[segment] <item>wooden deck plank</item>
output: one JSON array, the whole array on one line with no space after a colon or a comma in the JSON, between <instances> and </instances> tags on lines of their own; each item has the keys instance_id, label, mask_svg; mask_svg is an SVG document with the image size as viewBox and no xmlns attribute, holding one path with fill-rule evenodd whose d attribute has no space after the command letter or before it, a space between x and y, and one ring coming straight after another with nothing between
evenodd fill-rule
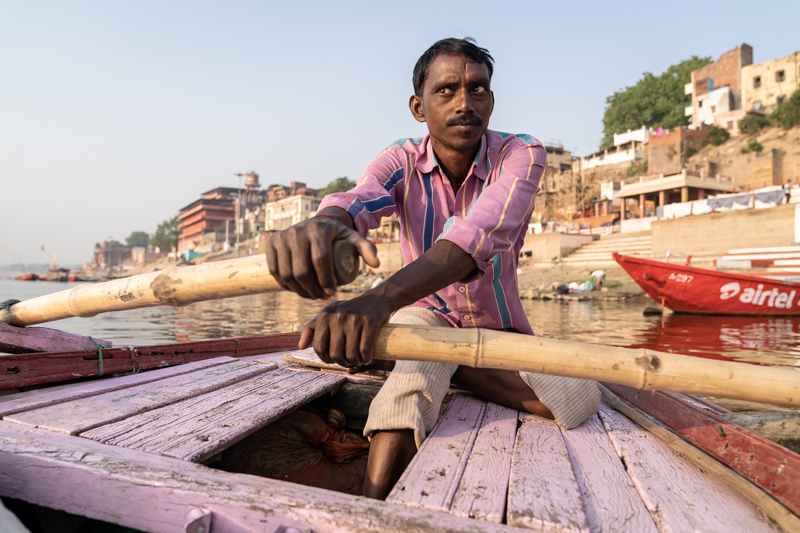
<instances>
[{"instance_id":1,"label":"wooden deck plank","mask_svg":"<svg viewBox=\"0 0 800 533\"><path fill-rule=\"evenodd\" d=\"M206 360L119 377L52 387L43 389L12 394L0 398L0 417L23 411L96 395L101 393L108 392L184 374L234 361L234 358L225 356Z\"/></svg>"},{"instance_id":2,"label":"wooden deck plank","mask_svg":"<svg viewBox=\"0 0 800 533\"><path fill-rule=\"evenodd\" d=\"M181 460L103 444L88 439L60 434L17 424L0 421L0 496L9 496L41 505L145 531L184 532L187 518L194 509L206 509L212 513L212 533L252 531L272 532L283 526L311 529L319 533L525 533L516 528L454 516L444 513L395 504L249 475L228 473Z\"/></svg>"},{"instance_id":3,"label":"wooden deck plank","mask_svg":"<svg viewBox=\"0 0 800 533\"><path fill-rule=\"evenodd\" d=\"M337 387L345 381L344 377L318 373L299 372L283 369L278 369L216 391L144 413L82 433L80 436L106 443L196 462L202 462L296 408Z\"/></svg>"},{"instance_id":4,"label":"wooden deck plank","mask_svg":"<svg viewBox=\"0 0 800 533\"><path fill-rule=\"evenodd\" d=\"M617 452L625 461L630 475L642 499L661 530L674 531L764 532L775 530L755 506L728 485L670 449L666 444L621 414L605 405L601 405L599 413L602 421Z\"/></svg>"},{"instance_id":5,"label":"wooden deck plank","mask_svg":"<svg viewBox=\"0 0 800 533\"><path fill-rule=\"evenodd\" d=\"M451 514L499 523L504 519L512 455L517 431L518 411L489 402L480 425L476 440L469 457L450 509Z\"/></svg>"},{"instance_id":6,"label":"wooden deck plank","mask_svg":"<svg viewBox=\"0 0 800 533\"><path fill-rule=\"evenodd\" d=\"M519 428L512 458L506 516L509 525L551 532L589 533L589 528L579 487L561 431L556 422L533 415L523 414L520 418L522 424Z\"/></svg>"},{"instance_id":7,"label":"wooden deck plank","mask_svg":"<svg viewBox=\"0 0 800 533\"><path fill-rule=\"evenodd\" d=\"M79 335L44 327L15 327L0 321L0 352L6 353L17 354L36 352L60 352L82 350L96 350L95 341L105 349L111 349L112 342L99 339L92 340L86 336Z\"/></svg>"},{"instance_id":8,"label":"wooden deck plank","mask_svg":"<svg viewBox=\"0 0 800 533\"><path fill-rule=\"evenodd\" d=\"M800 472L800 455L770 440L707 410L697 408L683 402L673 393L658 391L642 391L619 385L605 384L613 393L656 419L687 440L755 483L794 513L800 515Z\"/></svg>"},{"instance_id":9,"label":"wooden deck plank","mask_svg":"<svg viewBox=\"0 0 800 533\"><path fill-rule=\"evenodd\" d=\"M607 531L623 533L658 533L658 529L629 476L623 463L617 454L598 416L597 414L579 427L569 430L561 430L566 443L583 497L584 507L591 530Z\"/></svg>"},{"instance_id":10,"label":"wooden deck plank","mask_svg":"<svg viewBox=\"0 0 800 533\"><path fill-rule=\"evenodd\" d=\"M457 393L453 396L446 410L424 442L387 498L388 501L431 509L447 511L450 507L477 435L479 426L484 414L487 402L475 396L461 393Z\"/></svg>"},{"instance_id":11,"label":"wooden deck plank","mask_svg":"<svg viewBox=\"0 0 800 533\"><path fill-rule=\"evenodd\" d=\"M49 430L71 434L77 434L101 425L111 423L145 411L172 404L184 399L222 388L229 385L274 369L275 365L252 362L233 361L225 364L144 384L22 412L4 417L4 419Z\"/></svg>"}]
</instances>

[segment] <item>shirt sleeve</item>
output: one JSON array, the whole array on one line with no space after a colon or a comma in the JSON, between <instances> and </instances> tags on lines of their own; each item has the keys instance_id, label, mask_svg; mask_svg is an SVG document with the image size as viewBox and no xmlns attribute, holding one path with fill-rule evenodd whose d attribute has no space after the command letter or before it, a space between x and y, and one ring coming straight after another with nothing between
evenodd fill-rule
<instances>
[{"instance_id":1,"label":"shirt sleeve","mask_svg":"<svg viewBox=\"0 0 800 533\"><path fill-rule=\"evenodd\" d=\"M505 158L502 164L499 178L484 189L464 218L453 217L446 222L444 231L439 238L451 241L473 257L479 271L462 282L468 282L481 277L487 270L491 269L491 259L497 254L511 251L516 241L525 230L524 225L530 218L534 208L534 196L538 190L546 159L546 152L541 144L535 141L514 148Z\"/></svg>"},{"instance_id":2,"label":"shirt sleeve","mask_svg":"<svg viewBox=\"0 0 800 533\"><path fill-rule=\"evenodd\" d=\"M396 212L397 205L396 200L399 187L405 177L405 152L397 147L386 150L372 161L358 181L356 187L347 192L330 194L324 197L320 205L319 210L330 207L338 207L347 211L353 219L355 228L362 236L366 237L370 229L378 228L383 217L390 216Z\"/></svg>"}]
</instances>

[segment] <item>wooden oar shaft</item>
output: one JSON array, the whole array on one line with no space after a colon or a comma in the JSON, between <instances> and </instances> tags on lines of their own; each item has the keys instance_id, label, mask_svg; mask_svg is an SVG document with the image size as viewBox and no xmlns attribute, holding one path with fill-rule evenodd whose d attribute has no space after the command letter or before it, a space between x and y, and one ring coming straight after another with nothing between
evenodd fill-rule
<instances>
[{"instance_id":1,"label":"wooden oar shaft","mask_svg":"<svg viewBox=\"0 0 800 533\"><path fill-rule=\"evenodd\" d=\"M283 290L270 273L264 253L253 256L192 266L173 266L161 271L95 284L81 284L71 289L40 297L18 303L0 312L0 320L9 324L22 327L73 317L90 317L105 312L126 310L163 305L181 306L200 301L256 294ZM358 275L359 258L353 244L337 240L333 250L334 266L339 284L350 283Z\"/></svg>"},{"instance_id":2,"label":"wooden oar shaft","mask_svg":"<svg viewBox=\"0 0 800 533\"><path fill-rule=\"evenodd\" d=\"M630 386L642 390L660 390L761 402L800 408L800 371L793 369L714 360L649 350L597 345L474 328L462 329L435 327L386 325L381 328L375 348L375 359L418 360L451 363L467 366L531 372L543 374L603 381Z\"/></svg>"}]
</instances>

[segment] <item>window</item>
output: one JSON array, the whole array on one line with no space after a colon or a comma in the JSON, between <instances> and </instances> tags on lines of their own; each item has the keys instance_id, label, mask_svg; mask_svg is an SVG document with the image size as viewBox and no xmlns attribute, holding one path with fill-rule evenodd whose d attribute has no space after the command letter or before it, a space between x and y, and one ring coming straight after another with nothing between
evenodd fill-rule
<instances>
[{"instance_id":1,"label":"window","mask_svg":"<svg viewBox=\"0 0 800 533\"><path fill-rule=\"evenodd\" d=\"M781 70L776 73L776 82L780 83L785 81L785 71L783 70Z\"/></svg>"},{"instance_id":2,"label":"window","mask_svg":"<svg viewBox=\"0 0 800 533\"><path fill-rule=\"evenodd\" d=\"M716 106L711 106L711 113L714 114L716 113Z\"/></svg>"},{"instance_id":3,"label":"window","mask_svg":"<svg viewBox=\"0 0 800 533\"><path fill-rule=\"evenodd\" d=\"M782 105L786 103L786 97L785 95L781 95L777 97L777 103L778 105Z\"/></svg>"},{"instance_id":4,"label":"window","mask_svg":"<svg viewBox=\"0 0 800 533\"><path fill-rule=\"evenodd\" d=\"M698 101L698 107L701 108L703 104L703 101Z\"/></svg>"},{"instance_id":5,"label":"window","mask_svg":"<svg viewBox=\"0 0 800 533\"><path fill-rule=\"evenodd\" d=\"M762 107L762 102L760 101L755 101L753 105L753 109L758 110L760 110Z\"/></svg>"},{"instance_id":6,"label":"window","mask_svg":"<svg viewBox=\"0 0 800 533\"><path fill-rule=\"evenodd\" d=\"M757 76L753 78L753 88L760 88L761 86L761 77L759 76Z\"/></svg>"}]
</instances>

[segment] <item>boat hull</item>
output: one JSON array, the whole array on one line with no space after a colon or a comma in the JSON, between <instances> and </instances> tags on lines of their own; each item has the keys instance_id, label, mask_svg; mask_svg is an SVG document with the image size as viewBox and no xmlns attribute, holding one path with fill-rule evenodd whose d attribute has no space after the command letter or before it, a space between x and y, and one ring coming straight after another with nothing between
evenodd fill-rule
<instances>
[{"instance_id":1,"label":"boat hull","mask_svg":"<svg viewBox=\"0 0 800 533\"><path fill-rule=\"evenodd\" d=\"M626 256L614 252L614 258L648 295L674 312L697 314L768 316L800 316L800 284L756 276L722 272L688 266Z\"/></svg>"},{"instance_id":2,"label":"boat hull","mask_svg":"<svg viewBox=\"0 0 800 533\"><path fill-rule=\"evenodd\" d=\"M29 273L14 278L18 281L37 281L41 279L37 274L33 273Z\"/></svg>"}]
</instances>

